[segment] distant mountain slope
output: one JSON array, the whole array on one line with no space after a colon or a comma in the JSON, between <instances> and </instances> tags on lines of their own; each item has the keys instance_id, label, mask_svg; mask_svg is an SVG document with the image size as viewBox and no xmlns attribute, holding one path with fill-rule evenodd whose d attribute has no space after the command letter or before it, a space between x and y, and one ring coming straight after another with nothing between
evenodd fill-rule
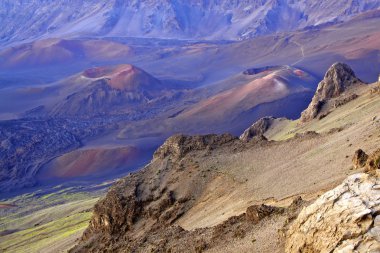
<instances>
[{"instance_id":1,"label":"distant mountain slope","mask_svg":"<svg viewBox=\"0 0 380 253\"><path fill-rule=\"evenodd\" d=\"M132 55L132 49L125 45L111 41L99 40L75 40L47 39L24 44L16 47L8 48L0 52L0 68L22 68L48 66L54 64L71 64L83 61L84 59L92 61L100 61L124 59Z\"/></svg>"},{"instance_id":2,"label":"distant mountain slope","mask_svg":"<svg viewBox=\"0 0 380 253\"><path fill-rule=\"evenodd\" d=\"M292 30L334 22L343 21L356 14L379 8L380 2L376 0L365 0L319 1L303 0L299 1L287 0L273 0L267 1L259 0L213 1L199 0L189 1L181 0L129 1L111 0L106 2L97 0L83 0L71 1L65 0L49 1L45 0L33 1L11 0L13 1L0 1L0 22L2 26L0 34L0 44L5 44L44 37L115 36L192 39L243 39L260 35Z\"/></svg>"}]
</instances>

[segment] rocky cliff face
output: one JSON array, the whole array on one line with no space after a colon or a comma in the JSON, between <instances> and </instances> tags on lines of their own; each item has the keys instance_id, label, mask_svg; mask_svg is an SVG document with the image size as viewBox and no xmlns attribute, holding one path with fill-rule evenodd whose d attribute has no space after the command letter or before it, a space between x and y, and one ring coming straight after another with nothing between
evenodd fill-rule
<instances>
[{"instance_id":1,"label":"rocky cliff face","mask_svg":"<svg viewBox=\"0 0 380 253\"><path fill-rule=\"evenodd\" d=\"M307 0L298 1L286 0L277 0L265 1L261 0L215 1L198 0L194 1L177 0L173 1L156 0L142 1L127 1L113 0L105 2L97 0L79 0L74 2L65 0L51 1L1 1L0 6L0 18L2 26L0 34L0 44L6 44L31 39L51 37L80 36L119 36L153 38L212 39L242 39L267 34L346 20L356 14L379 8L380 4L377 0L353 1L328 1L318 2Z\"/></svg>"},{"instance_id":2,"label":"rocky cliff face","mask_svg":"<svg viewBox=\"0 0 380 253\"><path fill-rule=\"evenodd\" d=\"M156 243L162 240L162 244L155 248L159 252L164 252L170 248L169 244L175 244L175 247L194 247L189 241L182 246L178 246L176 241L180 238L184 240L188 237L189 232L173 225L177 219L183 215L201 195L208 181L216 175L214 171L201 171L196 161L189 157L189 152L193 158L195 154L211 152L214 145L220 147L234 145L240 140L229 135L187 136L179 135L170 138L157 150L151 163L142 170L121 180L114 186L110 190L105 198L96 204L93 217L88 228L83 235L82 242L71 252L104 252L108 250L114 252L119 252L127 250L142 252L150 251L152 246L146 241L152 241ZM269 211L265 209L267 216Z\"/></svg>"},{"instance_id":3,"label":"rocky cliff face","mask_svg":"<svg viewBox=\"0 0 380 253\"><path fill-rule=\"evenodd\" d=\"M322 110L328 111L329 108L324 108L327 103L331 100L340 96L344 93L349 91L351 87L356 86L362 84L362 81L358 79L355 75L354 71L346 64L342 63L334 63L329 69L325 75L323 80L318 84L317 90L310 104L306 110L302 112L301 119L302 122L306 122L316 118L321 115ZM349 94L346 100L348 101L356 98L357 96L354 94ZM336 107L340 106L345 101L336 101L335 106Z\"/></svg>"},{"instance_id":4,"label":"rocky cliff face","mask_svg":"<svg viewBox=\"0 0 380 253\"><path fill-rule=\"evenodd\" d=\"M243 133L239 138L244 141L248 141L257 136L263 136L264 134L272 124L274 122L275 118L271 117L265 117L260 119L256 122L250 127L243 132Z\"/></svg>"},{"instance_id":5,"label":"rocky cliff face","mask_svg":"<svg viewBox=\"0 0 380 253\"><path fill-rule=\"evenodd\" d=\"M380 217L378 214L380 207L380 180L377 176L373 176L363 173L353 175L349 177L340 185L334 189L324 194L311 205L304 209L302 211L287 233L286 252L290 253L302 252L306 253L317 252L380 252Z\"/></svg>"},{"instance_id":6,"label":"rocky cliff face","mask_svg":"<svg viewBox=\"0 0 380 253\"><path fill-rule=\"evenodd\" d=\"M235 216L231 216L217 225L190 230L183 229L177 221L186 215L206 193L210 183L219 178L222 172L215 168L204 167L200 164L203 158L212 157L222 151L232 155L249 147L252 143L241 142L238 138L227 134L223 135L188 136L178 135L171 137L155 152L153 160L145 168L122 179L111 188L106 197L98 202L94 208L94 213L89 226L84 233L78 245L73 248L71 252L177 252L207 252L207 250L217 250L220 245L236 240L248 240L251 244L253 239L247 234L256 234L258 230L271 229L272 223L276 223L276 219L287 220L293 220L304 203L301 198L296 198L287 208L262 204L254 204L246 208L245 212ZM212 205L207 207L213 209ZM227 191L229 186L225 186Z\"/></svg>"},{"instance_id":7,"label":"rocky cliff face","mask_svg":"<svg viewBox=\"0 0 380 253\"><path fill-rule=\"evenodd\" d=\"M211 150L215 148L219 147L224 144L237 140L237 138L229 134L225 134L221 135L204 135L196 136L176 135L171 137L160 147L157 150L154 154L154 158L163 159L168 156L171 156L177 158L181 158L188 153L192 151L201 150Z\"/></svg>"}]
</instances>

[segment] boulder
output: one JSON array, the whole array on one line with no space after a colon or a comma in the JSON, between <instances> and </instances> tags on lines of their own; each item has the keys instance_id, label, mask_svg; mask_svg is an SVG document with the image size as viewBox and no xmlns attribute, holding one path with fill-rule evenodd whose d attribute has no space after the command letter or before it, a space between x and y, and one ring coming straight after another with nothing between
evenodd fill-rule
<instances>
[{"instance_id":1,"label":"boulder","mask_svg":"<svg viewBox=\"0 0 380 253\"><path fill-rule=\"evenodd\" d=\"M253 137L258 136L264 136L265 133L270 127L273 123L275 119L276 118L270 117L264 117L255 122L254 124L244 131L244 132L239 138L243 141L248 141L252 139Z\"/></svg>"},{"instance_id":2,"label":"boulder","mask_svg":"<svg viewBox=\"0 0 380 253\"><path fill-rule=\"evenodd\" d=\"M374 152L374 153L370 155L366 161L366 171L376 172L376 171L380 169L380 149Z\"/></svg>"},{"instance_id":3,"label":"boulder","mask_svg":"<svg viewBox=\"0 0 380 253\"><path fill-rule=\"evenodd\" d=\"M285 252L290 253L310 253L319 252L323 253L332 252L380 252L380 215L378 215L380 210L380 180L378 176L364 173L360 173L348 177L341 185L319 197L314 203L302 210L298 217L291 225L287 233Z\"/></svg>"},{"instance_id":4,"label":"boulder","mask_svg":"<svg viewBox=\"0 0 380 253\"><path fill-rule=\"evenodd\" d=\"M353 164L355 169L361 168L365 166L368 158L368 156L362 149L358 149L355 153L354 157L353 158Z\"/></svg>"}]
</instances>

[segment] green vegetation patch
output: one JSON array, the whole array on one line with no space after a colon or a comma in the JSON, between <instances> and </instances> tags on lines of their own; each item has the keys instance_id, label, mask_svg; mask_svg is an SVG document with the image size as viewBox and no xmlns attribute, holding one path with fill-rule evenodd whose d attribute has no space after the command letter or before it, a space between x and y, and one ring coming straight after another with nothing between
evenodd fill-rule
<instances>
[{"instance_id":1,"label":"green vegetation patch","mask_svg":"<svg viewBox=\"0 0 380 253\"><path fill-rule=\"evenodd\" d=\"M39 226L38 225L34 227L10 234L2 237L0 243L0 251L7 252L37 252L46 247L84 230L87 226L92 214L91 212L85 212L81 213L77 213Z\"/></svg>"}]
</instances>

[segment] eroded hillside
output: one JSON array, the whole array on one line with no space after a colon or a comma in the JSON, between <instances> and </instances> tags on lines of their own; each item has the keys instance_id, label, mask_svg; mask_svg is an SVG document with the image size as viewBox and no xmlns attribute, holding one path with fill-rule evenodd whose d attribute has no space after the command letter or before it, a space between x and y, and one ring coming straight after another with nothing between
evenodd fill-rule
<instances>
[{"instance_id":1,"label":"eroded hillside","mask_svg":"<svg viewBox=\"0 0 380 253\"><path fill-rule=\"evenodd\" d=\"M327 190L331 189L339 184L349 175L364 170L359 166L352 165L352 158L359 147L370 154L378 148L380 120L380 95L371 91L376 84L355 86L354 90L343 87L339 94L328 101L324 116L305 122L282 119L271 119L264 129L248 139L241 140L228 134L222 135L192 136L177 135L170 138L157 150L152 161L141 171L134 173L119 181L109 192L105 198L97 203L90 225L84 234L81 241L71 252L102 252L106 251L121 252L127 251L140 252L220 252L221 248L225 252L284 252L286 232L302 207L312 201ZM352 74L350 69L343 71L336 71L339 81ZM328 79L329 75L322 82L330 84L324 87L328 90L337 82ZM358 95L353 99L344 99L349 91ZM329 71L340 69L341 64L335 64Z\"/></svg>"}]
</instances>

